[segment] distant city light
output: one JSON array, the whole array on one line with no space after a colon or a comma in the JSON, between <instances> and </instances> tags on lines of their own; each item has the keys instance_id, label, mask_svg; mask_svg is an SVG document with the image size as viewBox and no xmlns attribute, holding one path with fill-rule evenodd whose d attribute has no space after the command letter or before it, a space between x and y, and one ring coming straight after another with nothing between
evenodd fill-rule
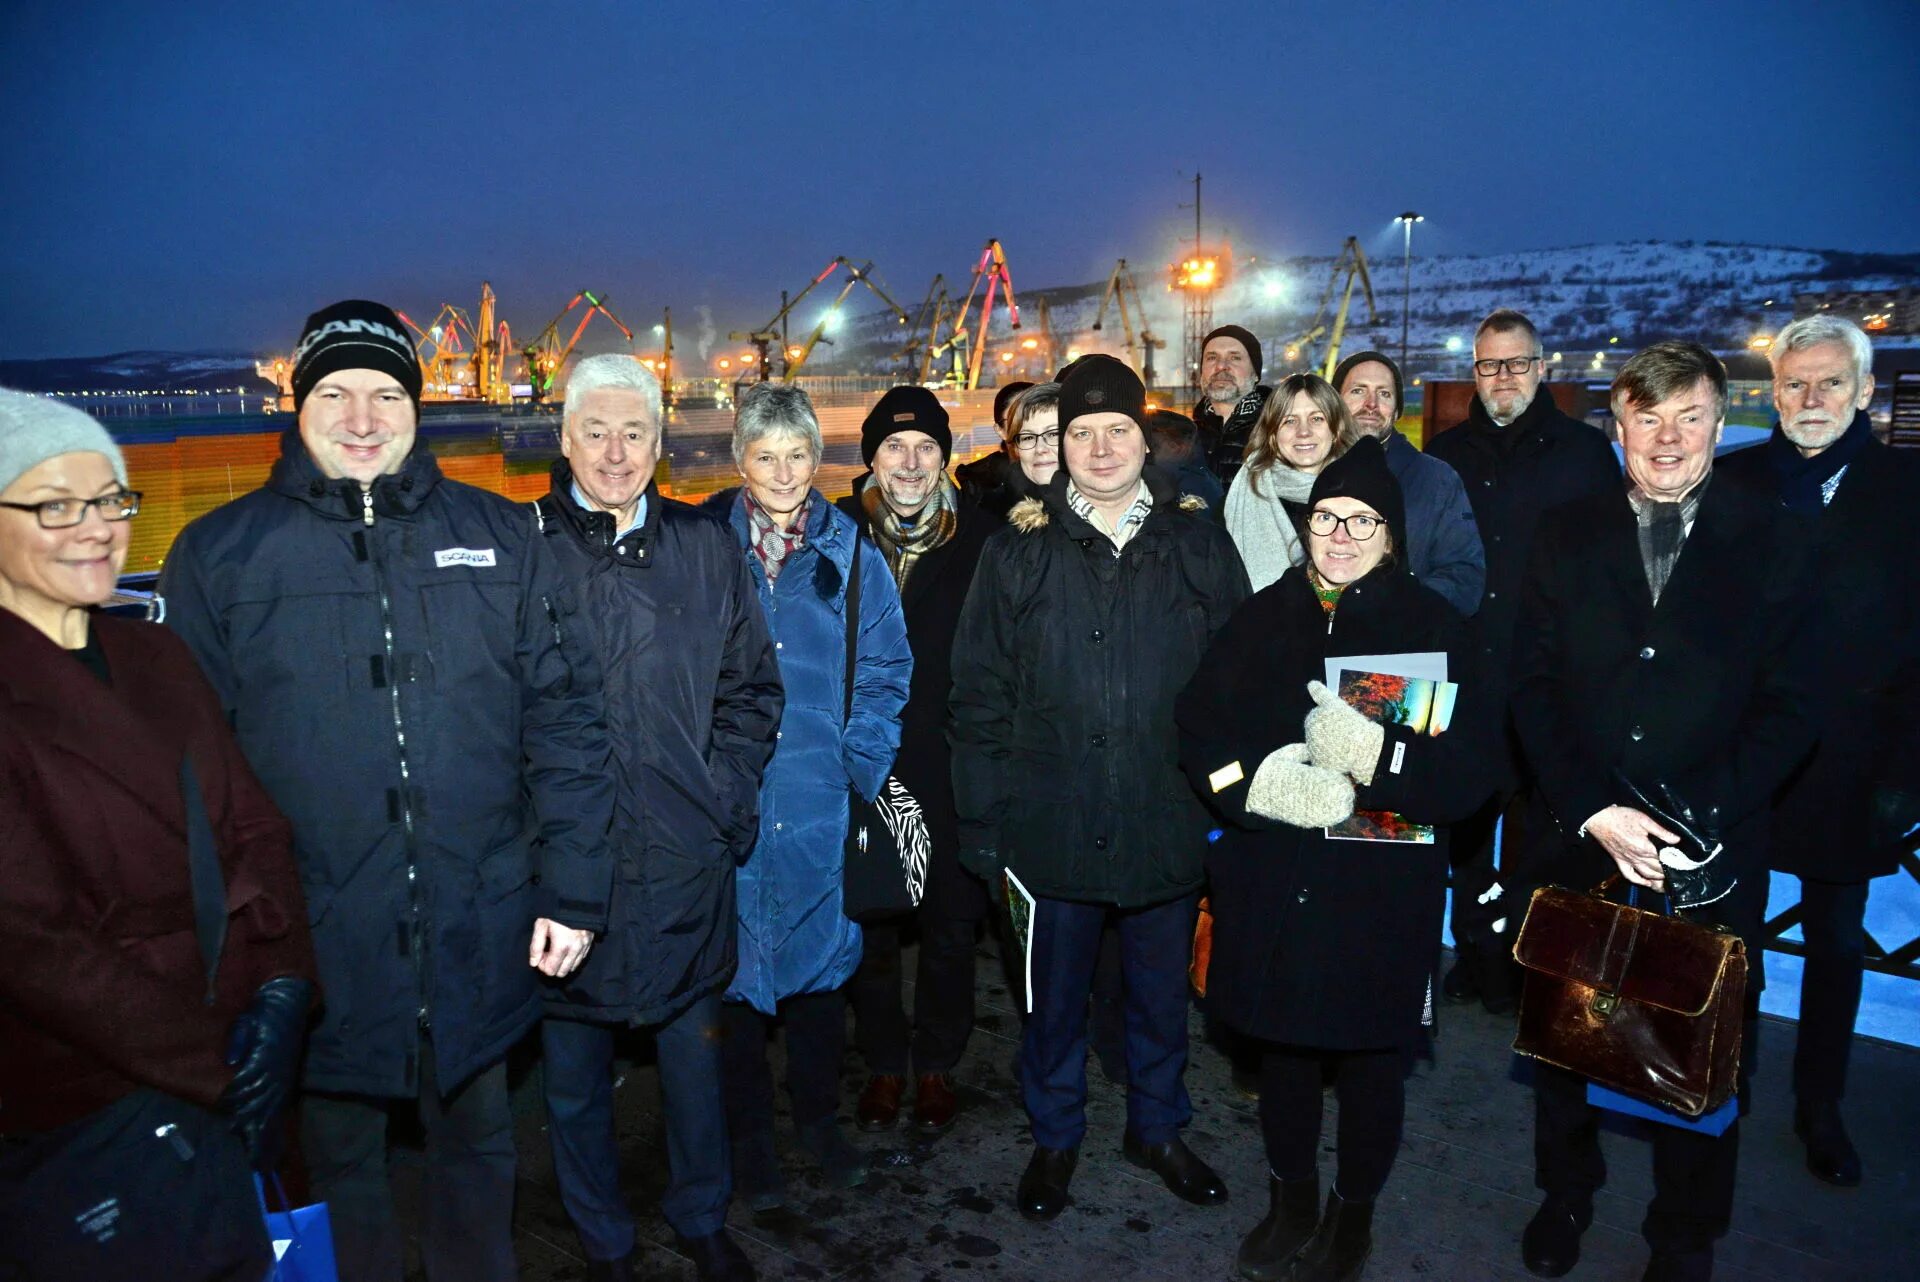
<instances>
[{"instance_id":1,"label":"distant city light","mask_svg":"<svg viewBox=\"0 0 1920 1282\"><path fill-rule=\"evenodd\" d=\"M1457 352L1461 350L1463 346L1463 342L1461 338L1457 336L1449 336L1445 341L1445 349L1449 352Z\"/></svg>"}]
</instances>

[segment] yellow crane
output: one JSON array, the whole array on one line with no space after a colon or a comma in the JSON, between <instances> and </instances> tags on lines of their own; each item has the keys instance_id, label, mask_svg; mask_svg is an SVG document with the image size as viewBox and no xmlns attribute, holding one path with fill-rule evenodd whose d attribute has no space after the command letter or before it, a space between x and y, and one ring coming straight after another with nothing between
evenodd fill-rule
<instances>
[{"instance_id":1,"label":"yellow crane","mask_svg":"<svg viewBox=\"0 0 1920 1282\"><path fill-rule=\"evenodd\" d=\"M1011 329L1019 330L1020 320L1004 247L998 238L989 240L973 270L972 286L955 319L948 339L931 347L929 356L946 354L957 349L966 355L964 373L960 372L960 362L957 357L943 382L968 390L976 389L984 360L996 292L1003 290ZM974 299L978 296L983 280L986 286L977 337L969 331L969 318Z\"/></svg>"},{"instance_id":2,"label":"yellow crane","mask_svg":"<svg viewBox=\"0 0 1920 1282\"><path fill-rule=\"evenodd\" d=\"M1166 346L1165 340L1158 338L1148 329L1145 309L1127 260L1119 259L1110 277L1092 327L1093 331L1102 331L1109 306L1114 305L1123 329L1127 357L1130 364L1141 373L1145 387L1152 388L1156 380L1153 352Z\"/></svg>"},{"instance_id":3,"label":"yellow crane","mask_svg":"<svg viewBox=\"0 0 1920 1282\"><path fill-rule=\"evenodd\" d=\"M907 341L893 355L892 359L906 362L911 370L917 356L919 366L918 381L923 384L929 382L936 350L945 351L952 350L952 344L942 344L940 336L943 325L950 325L953 317L953 304L942 274L936 274L923 301L910 324Z\"/></svg>"},{"instance_id":4,"label":"yellow crane","mask_svg":"<svg viewBox=\"0 0 1920 1282\"><path fill-rule=\"evenodd\" d=\"M1335 260L1329 280L1313 319L1306 331L1284 345L1287 360L1306 358L1310 366L1314 363L1309 356L1312 346L1323 338L1328 340L1324 358L1318 362L1322 376L1330 380L1339 362L1339 354L1347 325L1356 279L1363 289L1370 326L1379 324L1365 253L1356 238L1349 236L1345 241L1340 256ZM1328 313L1336 292L1341 296L1329 323Z\"/></svg>"}]
</instances>

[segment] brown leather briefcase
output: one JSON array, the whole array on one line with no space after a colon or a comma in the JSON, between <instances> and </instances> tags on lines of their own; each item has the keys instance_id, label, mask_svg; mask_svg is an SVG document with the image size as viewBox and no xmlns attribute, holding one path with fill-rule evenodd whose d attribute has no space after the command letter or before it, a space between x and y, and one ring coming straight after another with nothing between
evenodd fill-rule
<instances>
[{"instance_id":1,"label":"brown leather briefcase","mask_svg":"<svg viewBox=\"0 0 1920 1282\"><path fill-rule=\"evenodd\" d=\"M1556 1065L1623 1094L1696 1118L1718 1107L1733 1095L1739 1062L1747 970L1744 941L1729 932L1607 900L1602 895L1615 878L1588 894L1550 886L1535 891L1514 945L1513 957L1526 970L1514 1051Z\"/></svg>"}]
</instances>

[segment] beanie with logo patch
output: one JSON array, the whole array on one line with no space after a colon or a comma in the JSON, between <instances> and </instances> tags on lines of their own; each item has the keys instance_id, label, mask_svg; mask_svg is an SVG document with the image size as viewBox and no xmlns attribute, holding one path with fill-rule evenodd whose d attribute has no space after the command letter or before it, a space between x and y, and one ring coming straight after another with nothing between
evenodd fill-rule
<instances>
[{"instance_id":1,"label":"beanie with logo patch","mask_svg":"<svg viewBox=\"0 0 1920 1282\"><path fill-rule=\"evenodd\" d=\"M942 449L943 466L951 456L952 442L948 413L931 390L917 385L901 385L889 389L879 400L863 421L861 444L863 463L870 466L879 447L887 437L899 432L916 431L924 433L936 441Z\"/></svg>"},{"instance_id":2,"label":"beanie with logo patch","mask_svg":"<svg viewBox=\"0 0 1920 1282\"><path fill-rule=\"evenodd\" d=\"M295 409L299 409L315 385L328 374L351 369L367 369L389 374L401 384L417 408L422 393L423 373L413 346L407 337L404 323L389 306L366 300L346 300L317 311L308 318L294 354L292 384Z\"/></svg>"},{"instance_id":3,"label":"beanie with logo patch","mask_svg":"<svg viewBox=\"0 0 1920 1282\"><path fill-rule=\"evenodd\" d=\"M1065 370L1061 385L1058 422L1064 430L1079 416L1102 413L1119 413L1131 418L1145 433L1147 429L1145 387L1136 373L1121 360L1102 354L1091 354L1082 357Z\"/></svg>"}]
</instances>

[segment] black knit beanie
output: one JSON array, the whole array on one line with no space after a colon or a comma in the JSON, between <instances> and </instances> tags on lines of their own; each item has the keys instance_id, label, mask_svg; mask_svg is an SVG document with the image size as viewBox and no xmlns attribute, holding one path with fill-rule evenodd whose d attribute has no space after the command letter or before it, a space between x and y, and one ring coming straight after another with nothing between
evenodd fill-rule
<instances>
[{"instance_id":1,"label":"black knit beanie","mask_svg":"<svg viewBox=\"0 0 1920 1282\"><path fill-rule=\"evenodd\" d=\"M1240 342L1245 349L1250 359L1256 380L1262 375L1264 367L1262 349L1258 339L1248 330L1237 325L1228 324L1214 328L1204 338L1201 347L1203 354L1207 345L1216 337L1227 337Z\"/></svg>"},{"instance_id":2,"label":"black knit beanie","mask_svg":"<svg viewBox=\"0 0 1920 1282\"><path fill-rule=\"evenodd\" d=\"M1366 504L1385 520L1392 533L1393 546L1404 565L1406 558L1405 508L1401 487L1389 467L1384 446L1376 437L1363 436L1319 473L1312 488L1307 506L1309 512L1324 499L1334 497L1354 498Z\"/></svg>"},{"instance_id":3,"label":"black knit beanie","mask_svg":"<svg viewBox=\"0 0 1920 1282\"><path fill-rule=\"evenodd\" d=\"M1100 413L1119 413L1127 415L1146 433L1147 427L1145 388L1140 379L1130 367L1114 357L1096 353L1081 357L1063 371L1058 419L1061 428L1067 428L1078 416Z\"/></svg>"},{"instance_id":4,"label":"black knit beanie","mask_svg":"<svg viewBox=\"0 0 1920 1282\"><path fill-rule=\"evenodd\" d=\"M386 305L366 300L346 300L313 313L308 318L293 357L292 385L295 410L299 409L314 386L327 374L350 369L369 369L392 375L402 386L418 408L424 378L415 350L398 315Z\"/></svg>"},{"instance_id":5,"label":"black knit beanie","mask_svg":"<svg viewBox=\"0 0 1920 1282\"><path fill-rule=\"evenodd\" d=\"M1394 417L1398 417L1404 408L1403 382L1400 369L1394 361L1384 354L1372 350L1355 353L1343 359L1335 369L1331 386L1344 397L1344 381L1351 370L1361 363L1377 362L1387 367L1391 374L1394 386Z\"/></svg>"},{"instance_id":6,"label":"black knit beanie","mask_svg":"<svg viewBox=\"0 0 1920 1282\"><path fill-rule=\"evenodd\" d=\"M863 421L861 443L863 463L870 466L881 443L896 432L909 431L923 432L941 445L943 465L951 456L952 439L947 412L933 392L918 385L901 385L889 389L879 400Z\"/></svg>"},{"instance_id":7,"label":"black knit beanie","mask_svg":"<svg viewBox=\"0 0 1920 1282\"><path fill-rule=\"evenodd\" d=\"M1036 384L1030 381L1015 381L1002 386L997 392L993 402L993 418L996 427L1005 435L1007 425L1005 419L1008 408L1015 397Z\"/></svg>"}]
</instances>

